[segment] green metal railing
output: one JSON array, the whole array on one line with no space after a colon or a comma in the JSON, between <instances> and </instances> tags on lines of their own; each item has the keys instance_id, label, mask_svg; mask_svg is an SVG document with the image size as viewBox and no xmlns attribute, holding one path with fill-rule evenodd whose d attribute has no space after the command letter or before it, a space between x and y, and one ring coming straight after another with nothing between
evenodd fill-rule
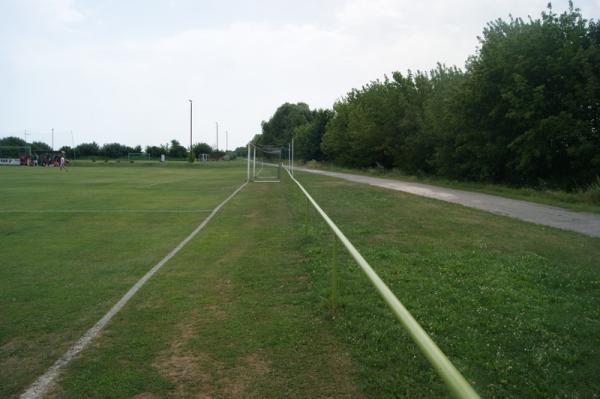
<instances>
[{"instance_id":1,"label":"green metal railing","mask_svg":"<svg viewBox=\"0 0 600 399\"><path fill-rule=\"evenodd\" d=\"M334 233L366 275L375 288L409 334L418 347L440 376L454 396L460 398L479 398L479 396L458 370L429 336L368 263L348 239L304 188L294 177L288 168L286 168L288 175L296 184ZM332 273L332 306L335 299L336 281L335 258ZM333 250L335 255L335 246Z\"/></svg>"}]
</instances>

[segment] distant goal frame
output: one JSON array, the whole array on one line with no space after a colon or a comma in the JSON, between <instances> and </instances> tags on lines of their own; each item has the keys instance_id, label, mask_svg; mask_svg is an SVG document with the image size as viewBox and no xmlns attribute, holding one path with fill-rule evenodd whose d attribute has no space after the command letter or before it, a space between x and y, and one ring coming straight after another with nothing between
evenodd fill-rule
<instances>
[{"instance_id":1,"label":"distant goal frame","mask_svg":"<svg viewBox=\"0 0 600 399\"><path fill-rule=\"evenodd\" d=\"M247 147L247 182L266 183L279 183L281 180L283 161L282 157L284 148L282 146L272 145L260 145L252 143L249 143ZM262 173L265 168L274 174L264 175ZM257 150L259 154L264 154L264 158L257 158Z\"/></svg>"}]
</instances>

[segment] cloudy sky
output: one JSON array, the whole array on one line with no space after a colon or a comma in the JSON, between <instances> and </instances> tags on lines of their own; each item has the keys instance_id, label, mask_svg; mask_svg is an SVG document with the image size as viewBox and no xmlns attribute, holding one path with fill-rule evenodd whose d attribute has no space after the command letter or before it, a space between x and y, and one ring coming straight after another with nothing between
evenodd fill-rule
<instances>
[{"instance_id":1,"label":"cloudy sky","mask_svg":"<svg viewBox=\"0 0 600 399\"><path fill-rule=\"evenodd\" d=\"M194 142L216 143L215 122L220 126L220 148L225 147L225 131L229 131L229 149L245 144L260 128L260 122L269 118L281 103L304 101L313 108L328 107L350 90L391 72L432 68L438 62L463 67L467 56L476 52L477 38L486 22L497 18L539 16L548 0L430 0L426 2L411 0L304 0L300 1L150 0L0 0L0 136L28 134L27 140L51 142L51 128L55 129L55 147L93 141L100 143L119 142L130 145L157 145L173 139L189 144L189 98L194 102ZM600 0L575 1L586 18L600 18ZM555 12L567 8L567 0L553 1Z\"/></svg>"}]
</instances>

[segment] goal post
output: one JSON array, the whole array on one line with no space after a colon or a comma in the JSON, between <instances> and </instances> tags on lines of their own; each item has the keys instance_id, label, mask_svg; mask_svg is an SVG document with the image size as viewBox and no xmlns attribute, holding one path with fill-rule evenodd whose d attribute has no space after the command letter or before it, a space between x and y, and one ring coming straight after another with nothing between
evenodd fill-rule
<instances>
[{"instance_id":1,"label":"goal post","mask_svg":"<svg viewBox=\"0 0 600 399\"><path fill-rule=\"evenodd\" d=\"M247 168L247 173L248 181L259 182L280 182L281 177L282 159L282 147L274 145L259 145L251 143L248 145Z\"/></svg>"}]
</instances>

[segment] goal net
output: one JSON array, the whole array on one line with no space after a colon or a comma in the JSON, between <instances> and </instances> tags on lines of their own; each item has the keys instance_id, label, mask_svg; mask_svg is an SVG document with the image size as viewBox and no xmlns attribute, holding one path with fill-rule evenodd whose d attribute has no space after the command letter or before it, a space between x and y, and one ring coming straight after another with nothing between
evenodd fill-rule
<instances>
[{"instance_id":1,"label":"goal net","mask_svg":"<svg viewBox=\"0 0 600 399\"><path fill-rule=\"evenodd\" d=\"M140 152L138 153L128 153L128 159L129 161L140 160L148 160L150 159L150 155L148 153Z\"/></svg>"},{"instance_id":2,"label":"goal net","mask_svg":"<svg viewBox=\"0 0 600 399\"><path fill-rule=\"evenodd\" d=\"M280 146L268 145L262 145L248 144L248 180L256 182L279 182L281 177L282 155L282 149Z\"/></svg>"}]
</instances>

